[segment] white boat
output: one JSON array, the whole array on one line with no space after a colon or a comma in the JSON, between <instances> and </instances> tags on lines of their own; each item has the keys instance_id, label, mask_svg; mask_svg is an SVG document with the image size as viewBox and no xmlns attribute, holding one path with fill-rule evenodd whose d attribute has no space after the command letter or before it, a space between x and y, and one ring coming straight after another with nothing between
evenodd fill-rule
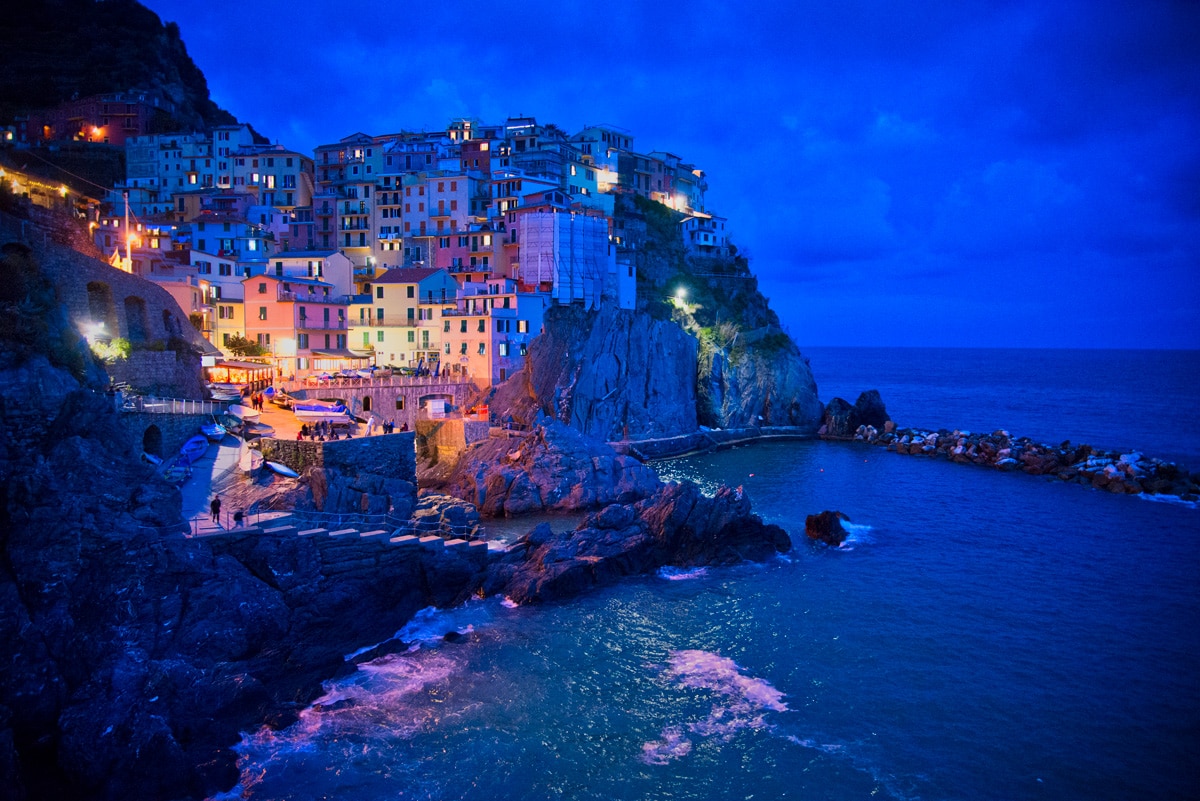
<instances>
[{"instance_id":1,"label":"white boat","mask_svg":"<svg viewBox=\"0 0 1200 801\"><path fill-rule=\"evenodd\" d=\"M310 423L324 420L333 423L350 423L349 411L343 403L336 401L293 401L292 411L298 421Z\"/></svg>"},{"instance_id":2,"label":"white boat","mask_svg":"<svg viewBox=\"0 0 1200 801\"><path fill-rule=\"evenodd\" d=\"M263 465L265 461L262 452L252 448L244 447L239 457L239 467L246 475L252 475L258 471Z\"/></svg>"},{"instance_id":3,"label":"white boat","mask_svg":"<svg viewBox=\"0 0 1200 801\"><path fill-rule=\"evenodd\" d=\"M228 413L233 416L244 422L250 422L258 420L262 414L256 410L239 404L229 406Z\"/></svg>"},{"instance_id":4,"label":"white boat","mask_svg":"<svg viewBox=\"0 0 1200 801\"><path fill-rule=\"evenodd\" d=\"M265 465L274 472L279 475L290 478L299 478L299 473L286 465L279 462L271 461L265 461Z\"/></svg>"}]
</instances>

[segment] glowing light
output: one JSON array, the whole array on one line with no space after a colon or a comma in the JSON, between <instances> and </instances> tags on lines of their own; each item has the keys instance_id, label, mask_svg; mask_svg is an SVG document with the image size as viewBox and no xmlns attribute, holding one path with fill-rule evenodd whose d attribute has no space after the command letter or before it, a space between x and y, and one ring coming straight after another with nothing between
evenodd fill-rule
<instances>
[{"instance_id":1,"label":"glowing light","mask_svg":"<svg viewBox=\"0 0 1200 801\"><path fill-rule=\"evenodd\" d=\"M679 287L675 294L675 299L680 302L685 302L687 295L687 289L684 287Z\"/></svg>"},{"instance_id":2,"label":"glowing light","mask_svg":"<svg viewBox=\"0 0 1200 801\"><path fill-rule=\"evenodd\" d=\"M69 190L65 185L61 185L59 189L60 195L65 198L67 195Z\"/></svg>"}]
</instances>

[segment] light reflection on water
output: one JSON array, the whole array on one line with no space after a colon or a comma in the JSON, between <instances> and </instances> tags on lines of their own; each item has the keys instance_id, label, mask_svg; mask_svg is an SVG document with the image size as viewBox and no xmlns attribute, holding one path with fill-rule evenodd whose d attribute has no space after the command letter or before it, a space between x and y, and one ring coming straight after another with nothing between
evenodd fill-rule
<instances>
[{"instance_id":1,"label":"light reflection on water","mask_svg":"<svg viewBox=\"0 0 1200 801\"><path fill-rule=\"evenodd\" d=\"M795 553L767 564L717 569L679 581L669 575L638 578L564 604L512 609L492 599L421 622L425 643L414 653L391 656L330 687L325 705L279 736L253 735L242 748L250 798L623 799L660 798L1109 798L1185 796L1189 722L1200 721L1200 642L1194 622L1200 539L1195 510L1119 497L1021 475L1002 474L847 445L807 442L730 451L657 465L662 474L745 485L759 513L803 539L803 516L828 508L844 511L865 528L851 551L798 544ZM701 664L720 665L721 682L689 687L671 661L688 652ZM470 632L463 644L433 644L442 629ZM729 687L752 686L769 702L755 706Z\"/></svg>"}]
</instances>

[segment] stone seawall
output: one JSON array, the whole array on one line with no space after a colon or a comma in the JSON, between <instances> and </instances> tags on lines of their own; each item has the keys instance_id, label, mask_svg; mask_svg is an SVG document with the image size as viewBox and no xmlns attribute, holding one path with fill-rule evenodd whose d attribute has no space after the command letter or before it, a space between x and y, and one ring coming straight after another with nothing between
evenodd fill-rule
<instances>
[{"instance_id":1,"label":"stone seawall","mask_svg":"<svg viewBox=\"0 0 1200 801\"><path fill-rule=\"evenodd\" d=\"M749 428L700 431L675 437L623 442L610 442L610 446L620 453L634 456L644 461L677 457L688 454L720 449L742 444L775 440L803 440L815 438L808 429L797 427L757 427Z\"/></svg>"},{"instance_id":2,"label":"stone seawall","mask_svg":"<svg viewBox=\"0 0 1200 801\"><path fill-rule=\"evenodd\" d=\"M393 434L325 441L293 440L262 438L258 443L264 458L284 464L300 473L309 467L327 467L349 472L377 473L408 481L416 481L415 432L398 432Z\"/></svg>"}]
</instances>

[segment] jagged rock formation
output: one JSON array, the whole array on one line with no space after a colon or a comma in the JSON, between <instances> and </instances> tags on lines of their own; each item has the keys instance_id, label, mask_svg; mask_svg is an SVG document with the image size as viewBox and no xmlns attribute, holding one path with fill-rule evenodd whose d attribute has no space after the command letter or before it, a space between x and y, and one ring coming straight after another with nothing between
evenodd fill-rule
<instances>
[{"instance_id":1,"label":"jagged rock formation","mask_svg":"<svg viewBox=\"0 0 1200 801\"><path fill-rule=\"evenodd\" d=\"M712 499L705 496L691 483L664 485L653 496L634 505L612 505L591 516L575 531L555 534L544 524L517 542L503 560L491 566L484 584L485 592L502 594L518 603L549 601L575 595L594 586L609 584L623 576L646 573L667 565L682 567L734 563L746 560L763 561L791 548L790 538L780 527L766 524L750 512L750 501L741 489L721 488Z\"/></svg>"},{"instance_id":2,"label":"jagged rock formation","mask_svg":"<svg viewBox=\"0 0 1200 801\"><path fill-rule=\"evenodd\" d=\"M818 435L828 439L852 439L860 427L868 426L880 431L891 421L878 390L869 390L862 393L853 406L841 398L833 398L825 407Z\"/></svg>"},{"instance_id":3,"label":"jagged rock formation","mask_svg":"<svg viewBox=\"0 0 1200 801\"><path fill-rule=\"evenodd\" d=\"M607 308L593 314L575 306L560 306L547 310L544 333L532 342L524 370L498 388L490 403L494 410L529 426L539 413L556 419L589 436L605 441L670 436L696 430L696 342L677 325L630 311Z\"/></svg>"},{"instance_id":4,"label":"jagged rock formation","mask_svg":"<svg viewBox=\"0 0 1200 801\"><path fill-rule=\"evenodd\" d=\"M583 510L596 508L613 503L628 503L649 496L660 485L653 471L634 458L618 454L609 447L549 418L542 418L529 437L489 439L468 448L441 490L473 503L484 516L512 516L534 512Z\"/></svg>"}]
</instances>

